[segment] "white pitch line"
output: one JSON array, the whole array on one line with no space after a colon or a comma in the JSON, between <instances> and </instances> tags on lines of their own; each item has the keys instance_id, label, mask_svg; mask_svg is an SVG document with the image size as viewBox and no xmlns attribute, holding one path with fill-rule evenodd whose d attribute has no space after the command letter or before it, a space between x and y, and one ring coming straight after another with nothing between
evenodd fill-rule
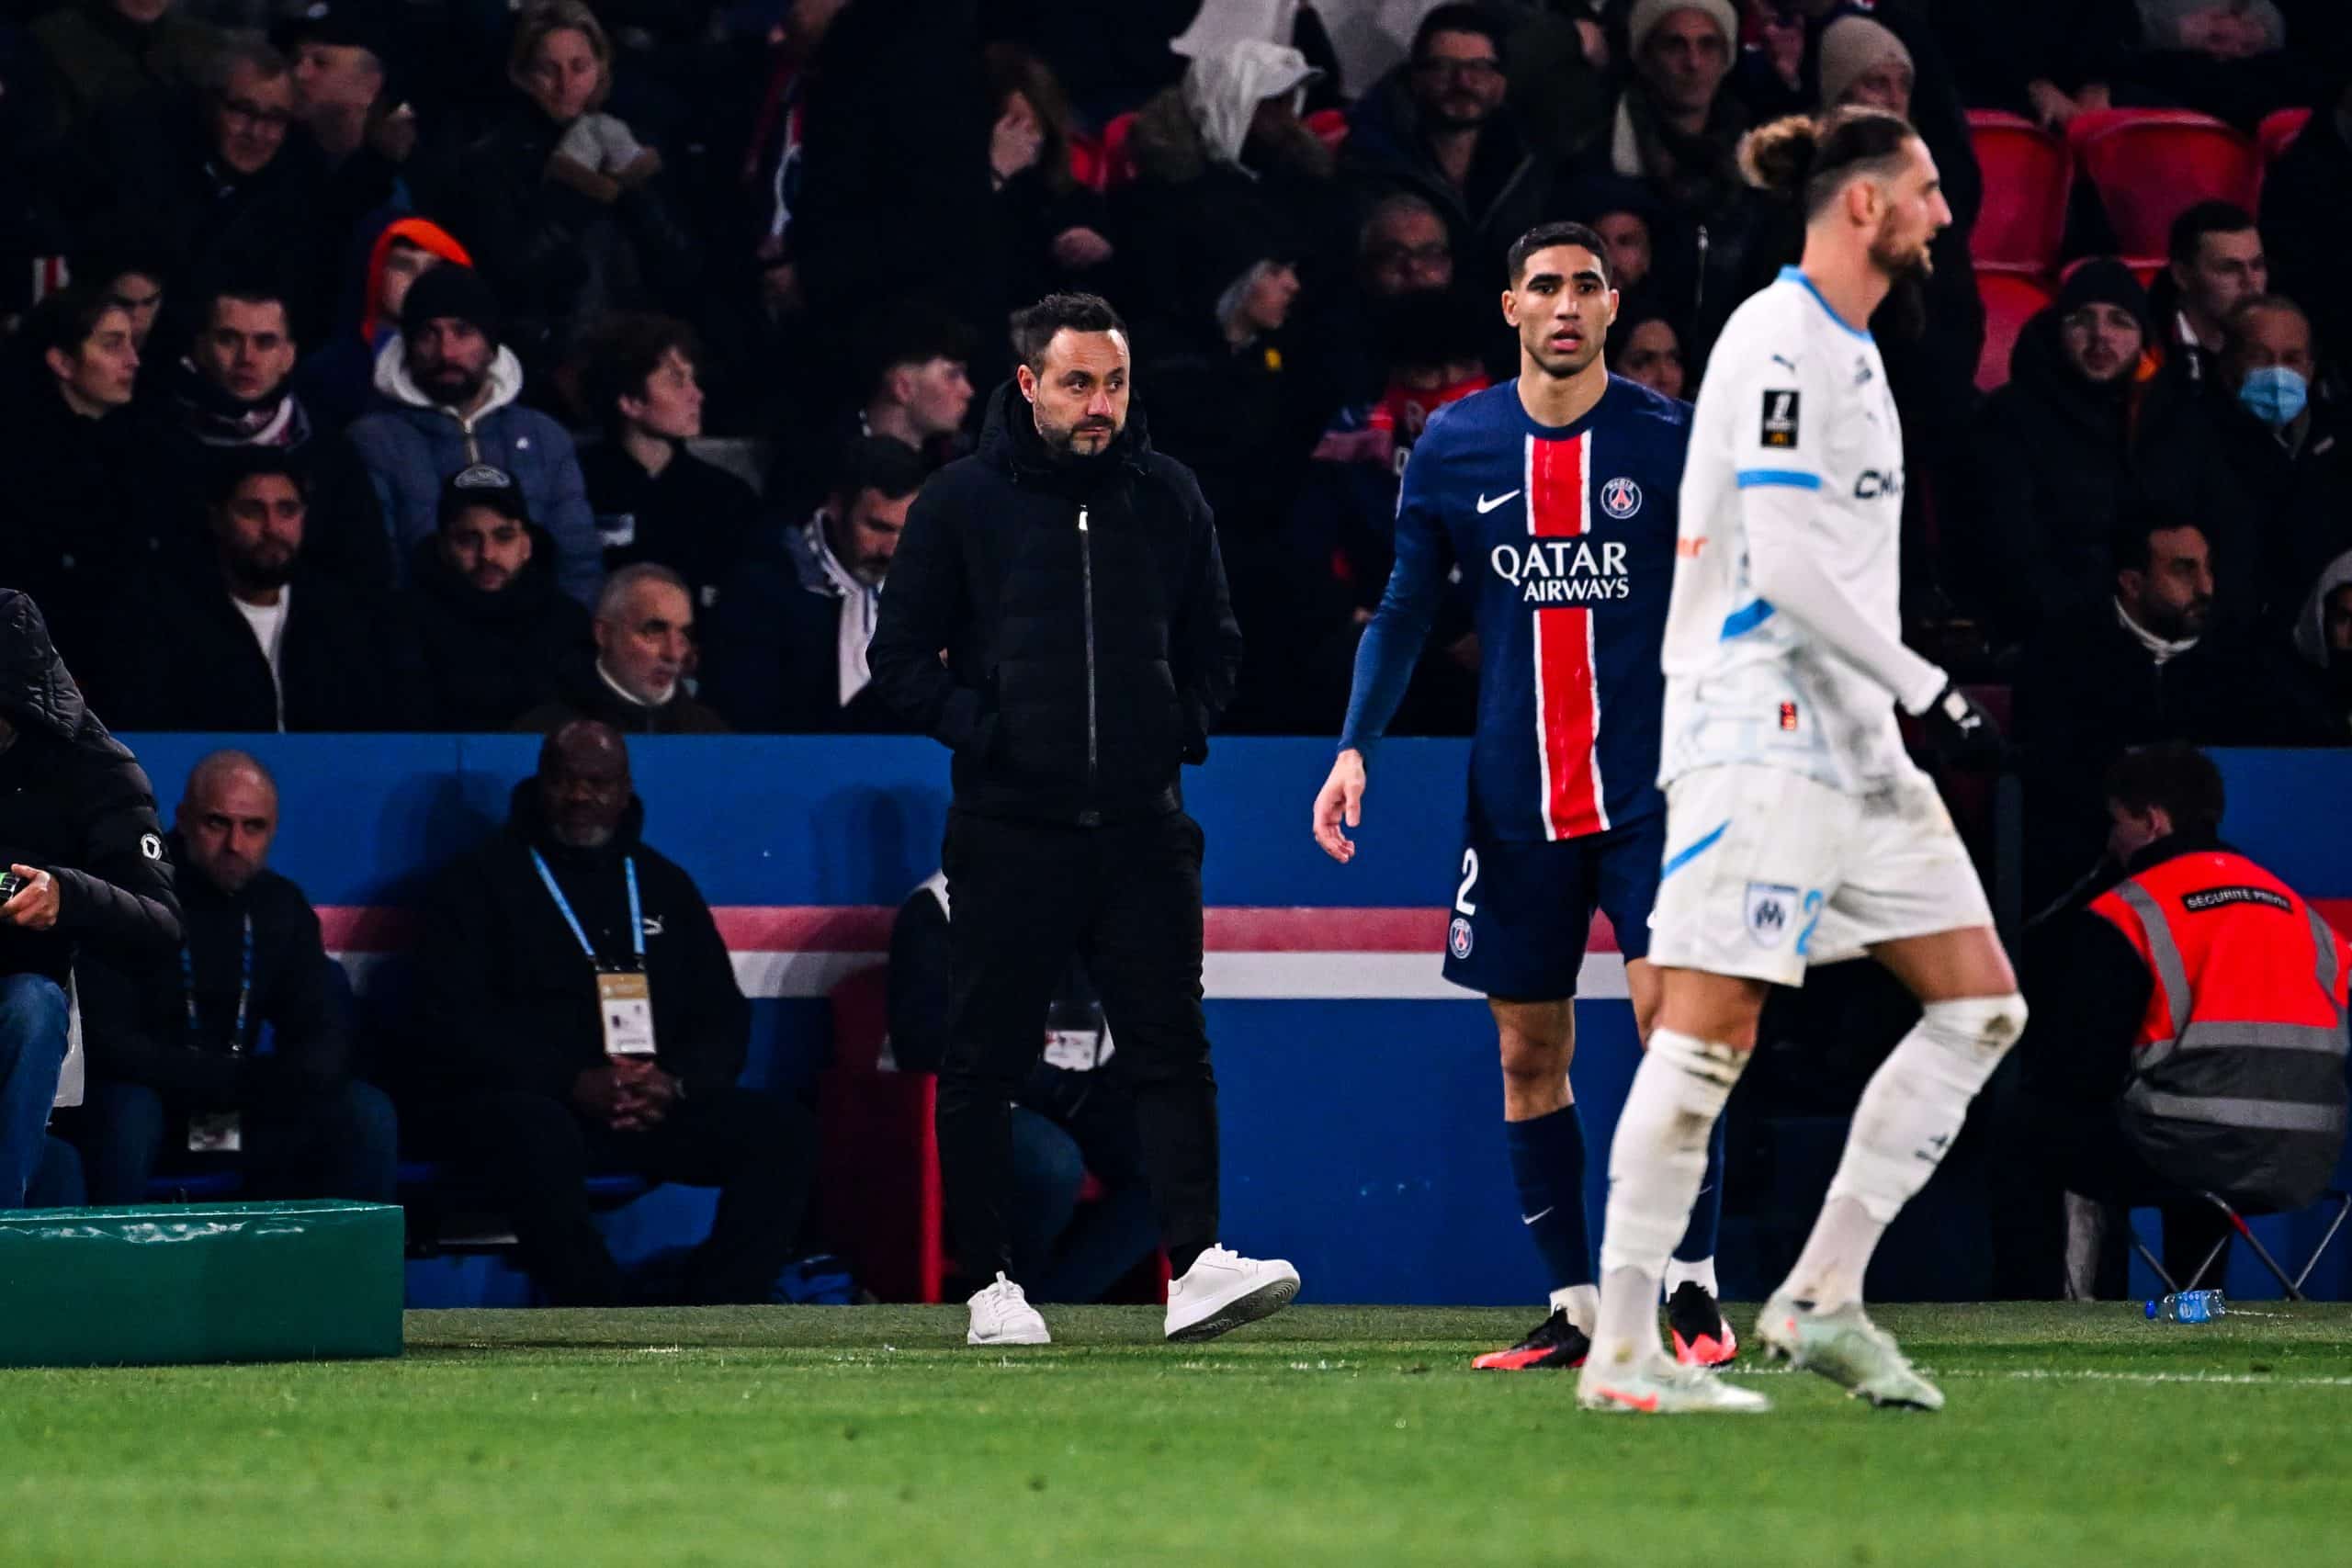
<instances>
[{"instance_id":1,"label":"white pitch line","mask_svg":"<svg viewBox=\"0 0 2352 1568\"><path fill-rule=\"evenodd\" d=\"M2127 1372L2095 1370L2029 1369L2000 1371L1975 1369L1938 1369L1923 1366L1918 1369L1927 1377L1946 1379L1962 1378L2023 1381L2105 1382L2156 1384L2196 1384L2352 1388L2352 1377L2300 1377L2256 1373L2242 1374L2195 1372ZM1730 1371L1727 1375L1744 1377L1789 1375L1793 1369L1783 1366L1743 1368Z\"/></svg>"}]
</instances>

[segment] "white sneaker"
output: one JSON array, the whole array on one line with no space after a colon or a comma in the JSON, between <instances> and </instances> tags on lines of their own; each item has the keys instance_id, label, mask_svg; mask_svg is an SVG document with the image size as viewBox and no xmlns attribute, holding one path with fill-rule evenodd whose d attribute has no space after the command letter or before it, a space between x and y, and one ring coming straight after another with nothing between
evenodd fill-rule
<instances>
[{"instance_id":1,"label":"white sneaker","mask_svg":"<svg viewBox=\"0 0 2352 1568\"><path fill-rule=\"evenodd\" d=\"M1167 1339L1186 1342L1210 1339L1279 1311L1295 1298L1300 1287L1299 1274L1289 1262L1278 1259L1261 1260L1245 1258L1215 1245L1202 1253L1185 1275L1169 1285L1165 1326Z\"/></svg>"},{"instance_id":2,"label":"white sneaker","mask_svg":"<svg viewBox=\"0 0 2352 1568\"><path fill-rule=\"evenodd\" d=\"M967 1344L977 1346L1012 1345L1043 1345L1052 1342L1043 1317L1026 1301L1022 1287L1000 1271L992 1283L968 1299L970 1317Z\"/></svg>"},{"instance_id":3,"label":"white sneaker","mask_svg":"<svg viewBox=\"0 0 2352 1568\"><path fill-rule=\"evenodd\" d=\"M1668 1415L1693 1413L1753 1414L1770 1412L1771 1403L1762 1394L1730 1385L1703 1366L1678 1365L1655 1351L1623 1366L1602 1368L1597 1357L1588 1359L1579 1378L1577 1401L1584 1409L1623 1414Z\"/></svg>"}]
</instances>

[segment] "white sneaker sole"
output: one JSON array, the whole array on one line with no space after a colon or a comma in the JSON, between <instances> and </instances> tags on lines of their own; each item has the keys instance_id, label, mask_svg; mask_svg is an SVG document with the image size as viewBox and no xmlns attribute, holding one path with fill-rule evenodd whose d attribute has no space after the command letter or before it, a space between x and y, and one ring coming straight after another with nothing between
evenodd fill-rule
<instances>
[{"instance_id":1,"label":"white sneaker sole","mask_svg":"<svg viewBox=\"0 0 2352 1568\"><path fill-rule=\"evenodd\" d=\"M967 1342L968 1346L978 1347L1022 1345L1046 1345L1051 1343L1049 1332L1042 1325L1034 1332L1012 1332L991 1337L984 1337L976 1330L967 1330Z\"/></svg>"},{"instance_id":2,"label":"white sneaker sole","mask_svg":"<svg viewBox=\"0 0 2352 1568\"><path fill-rule=\"evenodd\" d=\"M1187 1343L1213 1339L1248 1324L1269 1316L1288 1305L1297 1293L1301 1283L1295 1275L1269 1280L1213 1309L1208 1314L1191 1324L1165 1331L1169 1342Z\"/></svg>"}]
</instances>

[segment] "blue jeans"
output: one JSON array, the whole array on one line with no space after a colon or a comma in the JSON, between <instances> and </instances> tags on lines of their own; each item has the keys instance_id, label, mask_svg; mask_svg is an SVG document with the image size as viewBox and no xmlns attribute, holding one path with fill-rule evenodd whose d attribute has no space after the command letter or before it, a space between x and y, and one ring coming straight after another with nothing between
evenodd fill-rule
<instances>
[{"instance_id":1,"label":"blue jeans","mask_svg":"<svg viewBox=\"0 0 2352 1568\"><path fill-rule=\"evenodd\" d=\"M371 1085L353 1081L324 1094L279 1100L246 1108L243 1116L241 1159L252 1196L284 1198L331 1198L393 1203L397 1179L397 1122L390 1100ZM149 1182L168 1150L185 1151L187 1109L143 1085L96 1079L90 1084L84 1149L92 1201L104 1205L134 1204L147 1201Z\"/></svg>"},{"instance_id":2,"label":"blue jeans","mask_svg":"<svg viewBox=\"0 0 2352 1568\"><path fill-rule=\"evenodd\" d=\"M21 974L0 977L0 1209L21 1208L28 1187L47 1156L46 1130L68 1046L68 1003L62 987L44 976Z\"/></svg>"}]
</instances>

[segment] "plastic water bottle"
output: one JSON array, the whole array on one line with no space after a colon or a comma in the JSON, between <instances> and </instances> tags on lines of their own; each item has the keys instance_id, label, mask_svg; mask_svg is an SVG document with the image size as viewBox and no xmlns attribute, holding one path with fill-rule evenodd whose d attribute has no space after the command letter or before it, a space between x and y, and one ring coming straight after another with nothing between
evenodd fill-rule
<instances>
[{"instance_id":1,"label":"plastic water bottle","mask_svg":"<svg viewBox=\"0 0 2352 1568\"><path fill-rule=\"evenodd\" d=\"M2151 1320L2182 1323L2207 1323L2222 1317L2226 1312L2225 1296L2220 1289L2169 1293L2145 1303L2145 1316Z\"/></svg>"}]
</instances>

